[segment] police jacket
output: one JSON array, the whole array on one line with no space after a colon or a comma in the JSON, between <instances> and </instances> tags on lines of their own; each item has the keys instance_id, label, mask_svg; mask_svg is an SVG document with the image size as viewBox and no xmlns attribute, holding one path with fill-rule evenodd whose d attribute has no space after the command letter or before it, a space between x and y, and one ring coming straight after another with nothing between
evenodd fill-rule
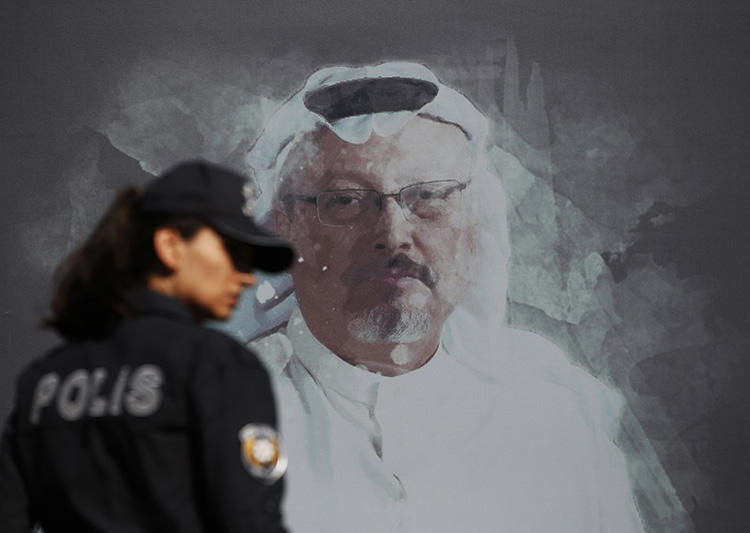
<instances>
[{"instance_id":1,"label":"police jacket","mask_svg":"<svg viewBox=\"0 0 750 533\"><path fill-rule=\"evenodd\" d=\"M144 289L133 294L132 312L108 338L65 344L30 365L17 381L15 408L4 431L0 455L0 532L28 532L37 523L47 532L87 532L284 532L279 509L286 461L276 433L276 413L267 373L252 353L222 333L195 324L185 308L175 300Z\"/></svg>"}]
</instances>

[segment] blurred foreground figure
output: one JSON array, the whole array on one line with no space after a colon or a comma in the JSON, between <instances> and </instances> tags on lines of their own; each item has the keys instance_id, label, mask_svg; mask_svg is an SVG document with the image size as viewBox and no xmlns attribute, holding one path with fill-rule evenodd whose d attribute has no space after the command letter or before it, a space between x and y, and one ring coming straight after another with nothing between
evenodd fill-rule
<instances>
[{"instance_id":1,"label":"blurred foreground figure","mask_svg":"<svg viewBox=\"0 0 750 533\"><path fill-rule=\"evenodd\" d=\"M333 67L318 71L276 112L248 155L262 190L256 207L300 253L290 277L272 280L276 297L256 303L255 320L261 327L255 342L270 369L281 403L281 427L291 454L284 511L291 529L301 532L592 532L642 532L622 454L611 440L618 427L619 398L591 376L572 365L553 345L531 333L509 329L504 322L508 248L504 196L500 180L488 171L485 148L488 125L484 116L461 94L443 84L424 66L411 63L387 63L363 68ZM519 171L516 159L504 152L507 172Z\"/></svg>"},{"instance_id":2,"label":"blurred foreground figure","mask_svg":"<svg viewBox=\"0 0 750 533\"><path fill-rule=\"evenodd\" d=\"M254 269L276 273L288 267L294 256L291 246L257 227L249 213L245 178L202 161L180 164L141 190L133 186L122 191L89 239L62 264L55 285L50 324L68 341L28 367L18 380L15 408L3 437L0 461L0 532L28 532L37 523L47 532L284 532L279 509L287 460L276 431L276 412L267 373L252 353L225 335L198 325L205 319L225 320L231 315L243 289L255 285Z\"/></svg>"}]
</instances>

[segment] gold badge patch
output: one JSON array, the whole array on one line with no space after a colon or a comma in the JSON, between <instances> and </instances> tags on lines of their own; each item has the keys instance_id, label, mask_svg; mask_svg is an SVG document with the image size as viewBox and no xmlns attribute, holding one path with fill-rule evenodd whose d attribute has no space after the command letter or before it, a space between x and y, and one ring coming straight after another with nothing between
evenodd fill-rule
<instances>
[{"instance_id":1,"label":"gold badge patch","mask_svg":"<svg viewBox=\"0 0 750 533\"><path fill-rule=\"evenodd\" d=\"M241 428L239 435L242 460L245 467L253 476L267 483L273 483L285 473L287 466L287 458L282 448L278 434L272 427L264 425L247 424Z\"/></svg>"}]
</instances>

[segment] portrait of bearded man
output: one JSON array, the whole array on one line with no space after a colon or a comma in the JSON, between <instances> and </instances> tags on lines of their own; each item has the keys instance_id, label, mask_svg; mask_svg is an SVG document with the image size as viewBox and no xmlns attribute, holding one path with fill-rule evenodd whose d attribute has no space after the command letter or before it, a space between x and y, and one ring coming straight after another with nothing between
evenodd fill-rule
<instances>
[{"instance_id":1,"label":"portrait of bearded man","mask_svg":"<svg viewBox=\"0 0 750 533\"><path fill-rule=\"evenodd\" d=\"M612 440L618 424L619 396L569 361L555 346L535 334L509 328L503 319L509 253L503 187L486 162L487 120L465 96L440 82L428 68L418 63L392 62L360 67L330 67L318 71L272 116L247 158L260 190L254 209L299 250L299 259L288 279L277 280L271 304L255 311L267 327L251 343L265 358L280 398L283 436L291 452L285 513L292 530L321 531L571 531L643 531L622 455ZM506 172L525 171L508 153Z\"/></svg>"}]
</instances>

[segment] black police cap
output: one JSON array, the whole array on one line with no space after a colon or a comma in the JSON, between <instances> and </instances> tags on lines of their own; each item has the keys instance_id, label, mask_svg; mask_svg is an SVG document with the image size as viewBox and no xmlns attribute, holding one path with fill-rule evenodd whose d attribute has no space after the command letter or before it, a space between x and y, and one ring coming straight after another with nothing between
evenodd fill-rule
<instances>
[{"instance_id":1,"label":"black police cap","mask_svg":"<svg viewBox=\"0 0 750 533\"><path fill-rule=\"evenodd\" d=\"M252 200L252 191L246 178L230 170L201 160L181 163L167 171L146 186L141 202L141 212L157 214L181 214L194 216L203 220L222 236L251 246L250 260L253 268L272 273L283 271L291 265L295 254L292 245L257 225L251 215L249 206Z\"/></svg>"}]
</instances>

